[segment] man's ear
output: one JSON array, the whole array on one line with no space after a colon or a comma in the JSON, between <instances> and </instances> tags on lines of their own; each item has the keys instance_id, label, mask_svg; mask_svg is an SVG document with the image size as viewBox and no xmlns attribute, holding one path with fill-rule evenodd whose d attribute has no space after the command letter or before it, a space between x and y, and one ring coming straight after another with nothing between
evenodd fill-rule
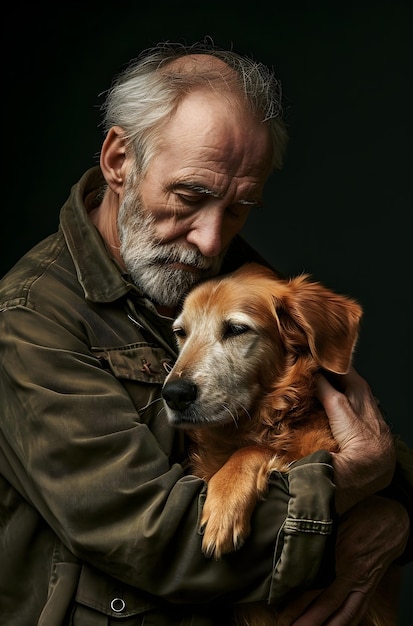
<instances>
[{"instance_id":1,"label":"man's ear","mask_svg":"<svg viewBox=\"0 0 413 626\"><path fill-rule=\"evenodd\" d=\"M126 144L125 135L123 129L118 126L114 126L108 132L102 146L100 157L100 165L105 179L108 185L113 192L119 195L122 190L125 181L126 173Z\"/></svg>"}]
</instances>

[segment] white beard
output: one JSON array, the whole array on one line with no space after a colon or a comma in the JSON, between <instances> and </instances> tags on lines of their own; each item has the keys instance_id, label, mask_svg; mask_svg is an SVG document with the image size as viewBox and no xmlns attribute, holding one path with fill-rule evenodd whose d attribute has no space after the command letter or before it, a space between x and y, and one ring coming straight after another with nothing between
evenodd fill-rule
<instances>
[{"instance_id":1,"label":"white beard","mask_svg":"<svg viewBox=\"0 0 413 626\"><path fill-rule=\"evenodd\" d=\"M133 181L129 179L123 201L119 207L118 222L121 255L131 279L142 292L157 304L170 308L174 308L181 304L186 293L199 281L218 274L225 254L225 250L218 256L210 258L204 256L195 248L190 248L180 244L163 244L157 239L154 220L150 214L145 213L139 194L133 191ZM182 263L191 266L192 271L170 266L175 263Z\"/></svg>"}]
</instances>

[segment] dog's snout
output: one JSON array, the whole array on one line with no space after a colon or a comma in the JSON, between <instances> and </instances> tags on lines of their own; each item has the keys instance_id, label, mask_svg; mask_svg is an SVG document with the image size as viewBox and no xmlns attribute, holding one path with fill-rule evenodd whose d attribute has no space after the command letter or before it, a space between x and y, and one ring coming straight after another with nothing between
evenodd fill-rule
<instances>
[{"instance_id":1,"label":"dog's snout","mask_svg":"<svg viewBox=\"0 0 413 626\"><path fill-rule=\"evenodd\" d=\"M196 385L186 380L178 379L166 383L162 391L162 396L169 408L174 410L183 411L191 405L195 400L197 396L197 389Z\"/></svg>"}]
</instances>

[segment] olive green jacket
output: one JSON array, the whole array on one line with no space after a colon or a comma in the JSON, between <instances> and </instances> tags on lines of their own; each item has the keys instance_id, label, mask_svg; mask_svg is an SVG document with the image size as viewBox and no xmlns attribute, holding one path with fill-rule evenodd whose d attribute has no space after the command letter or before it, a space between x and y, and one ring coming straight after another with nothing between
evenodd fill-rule
<instances>
[{"instance_id":1,"label":"olive green jacket","mask_svg":"<svg viewBox=\"0 0 413 626\"><path fill-rule=\"evenodd\" d=\"M167 424L159 394L168 368L176 356L170 318L161 317L112 260L98 232L88 218L83 197L97 195L104 182L98 168L91 169L74 187L61 212L60 230L30 251L1 281L0 300L0 607L1 626L97 626L109 624L190 624L197 626L218 623L217 615L223 615L233 602L260 599L276 603L285 600L295 586L319 584L331 574L333 565L325 556L334 538L334 488L329 454L322 451L298 463L289 475L273 474L267 500L259 505L254 515L252 535L241 550L216 562L202 555L197 527L206 488L205 482L184 472L185 439ZM228 252L224 272L257 255L239 238Z\"/></svg>"}]
</instances>

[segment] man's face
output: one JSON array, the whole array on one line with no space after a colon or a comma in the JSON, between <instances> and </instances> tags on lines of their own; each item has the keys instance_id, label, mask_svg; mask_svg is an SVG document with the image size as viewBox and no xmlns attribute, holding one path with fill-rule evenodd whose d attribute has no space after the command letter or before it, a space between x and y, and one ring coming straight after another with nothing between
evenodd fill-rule
<instances>
[{"instance_id":1,"label":"man's face","mask_svg":"<svg viewBox=\"0 0 413 626\"><path fill-rule=\"evenodd\" d=\"M136 185L130 179L126 185L119 211L118 222L122 258L134 282L156 303L174 309L193 285L203 279L218 273L228 245L243 226L252 207L261 204L263 188L271 169L271 145L268 127L243 110L227 97L209 92L200 91L188 95L163 129L161 143L142 179Z\"/></svg>"},{"instance_id":2,"label":"man's face","mask_svg":"<svg viewBox=\"0 0 413 626\"><path fill-rule=\"evenodd\" d=\"M120 251L126 267L134 283L151 299L157 304L170 309L176 308L181 302L184 295L200 280L215 275L219 272L225 251L214 257L205 257L197 248L184 246L180 243L164 243L158 238L155 220L151 214L143 208L142 201L134 186L129 184L119 210L118 223L120 242Z\"/></svg>"}]
</instances>

